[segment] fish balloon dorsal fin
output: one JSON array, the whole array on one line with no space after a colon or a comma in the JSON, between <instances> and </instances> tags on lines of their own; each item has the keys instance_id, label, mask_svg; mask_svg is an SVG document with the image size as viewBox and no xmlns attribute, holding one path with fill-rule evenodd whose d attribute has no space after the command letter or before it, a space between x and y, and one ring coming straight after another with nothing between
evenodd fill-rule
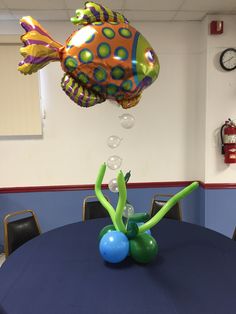
<instances>
[{"instance_id":1,"label":"fish balloon dorsal fin","mask_svg":"<svg viewBox=\"0 0 236 314\"><path fill-rule=\"evenodd\" d=\"M113 11L110 9L94 2L86 2L85 5L85 9L77 9L76 12L76 16L71 18L71 22L75 25L86 25L91 24L95 22L112 22L125 23L129 24L129 22L121 13Z\"/></svg>"}]
</instances>

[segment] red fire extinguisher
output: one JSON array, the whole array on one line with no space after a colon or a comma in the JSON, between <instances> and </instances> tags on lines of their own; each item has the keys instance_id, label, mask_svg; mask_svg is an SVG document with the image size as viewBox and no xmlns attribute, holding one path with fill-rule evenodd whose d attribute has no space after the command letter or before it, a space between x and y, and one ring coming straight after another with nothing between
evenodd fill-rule
<instances>
[{"instance_id":1,"label":"red fire extinguisher","mask_svg":"<svg viewBox=\"0 0 236 314\"><path fill-rule=\"evenodd\" d=\"M230 119L228 119L224 124L221 128L221 143L222 153L225 156L224 161L227 164L236 163L236 124Z\"/></svg>"}]
</instances>

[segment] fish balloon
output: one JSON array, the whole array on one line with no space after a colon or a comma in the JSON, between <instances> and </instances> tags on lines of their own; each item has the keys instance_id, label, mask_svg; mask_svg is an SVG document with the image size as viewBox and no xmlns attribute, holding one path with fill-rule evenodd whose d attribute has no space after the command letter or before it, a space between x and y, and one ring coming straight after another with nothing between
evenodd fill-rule
<instances>
[{"instance_id":1,"label":"fish balloon","mask_svg":"<svg viewBox=\"0 0 236 314\"><path fill-rule=\"evenodd\" d=\"M126 18L121 14L99 4L92 2L85 2L85 9L76 10L76 16L71 18L71 22L75 25L80 25L79 29L72 33L63 45L53 39L43 27L35 20L29 16L23 17L20 22L26 33L20 37L24 46L20 48L20 52L24 59L19 63L18 70L24 74L31 74L41 69L49 63L55 61L59 61L64 72L65 72L60 85L69 98L81 107L90 107L103 102L107 99L113 100L126 109L137 105L140 99L143 90L152 84L158 76L160 66L158 58L153 49L146 39L135 28L131 26Z\"/></svg>"}]
</instances>

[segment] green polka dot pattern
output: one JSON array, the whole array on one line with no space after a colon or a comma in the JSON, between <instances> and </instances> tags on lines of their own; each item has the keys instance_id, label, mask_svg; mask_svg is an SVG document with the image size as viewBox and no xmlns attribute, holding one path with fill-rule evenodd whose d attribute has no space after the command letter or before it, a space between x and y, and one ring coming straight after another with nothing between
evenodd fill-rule
<instances>
[{"instance_id":1,"label":"green polka dot pattern","mask_svg":"<svg viewBox=\"0 0 236 314\"><path fill-rule=\"evenodd\" d=\"M107 94L110 95L115 95L118 91L119 87L117 85L113 84L108 84L107 87Z\"/></svg>"},{"instance_id":2,"label":"green polka dot pattern","mask_svg":"<svg viewBox=\"0 0 236 314\"><path fill-rule=\"evenodd\" d=\"M111 49L109 45L110 44L104 43L102 43L98 45L97 49L97 53L100 58L105 59L103 58L107 58L109 57L111 53Z\"/></svg>"},{"instance_id":3,"label":"green polka dot pattern","mask_svg":"<svg viewBox=\"0 0 236 314\"><path fill-rule=\"evenodd\" d=\"M126 28L120 28L119 31L119 33L122 37L127 38L131 38L132 36L132 34L130 30Z\"/></svg>"},{"instance_id":4,"label":"green polka dot pattern","mask_svg":"<svg viewBox=\"0 0 236 314\"><path fill-rule=\"evenodd\" d=\"M77 68L78 64L77 60L75 58L71 57L67 57L65 60L64 64L66 69L67 69L68 72L72 72Z\"/></svg>"},{"instance_id":5,"label":"green polka dot pattern","mask_svg":"<svg viewBox=\"0 0 236 314\"><path fill-rule=\"evenodd\" d=\"M85 48L86 49L82 49L79 53L79 59L81 63L87 64L92 62L93 60L93 54L89 49Z\"/></svg>"},{"instance_id":6,"label":"green polka dot pattern","mask_svg":"<svg viewBox=\"0 0 236 314\"><path fill-rule=\"evenodd\" d=\"M95 22L93 22L92 25L100 26L103 25L103 22L99 21Z\"/></svg>"},{"instance_id":7,"label":"green polka dot pattern","mask_svg":"<svg viewBox=\"0 0 236 314\"><path fill-rule=\"evenodd\" d=\"M97 82L104 82L107 78L107 74L105 69L100 66L98 67L94 70L94 77Z\"/></svg>"},{"instance_id":8,"label":"green polka dot pattern","mask_svg":"<svg viewBox=\"0 0 236 314\"><path fill-rule=\"evenodd\" d=\"M95 37L95 34L92 34L88 36L85 42L85 43L89 43L93 41Z\"/></svg>"},{"instance_id":9,"label":"green polka dot pattern","mask_svg":"<svg viewBox=\"0 0 236 314\"><path fill-rule=\"evenodd\" d=\"M78 80L80 80L82 83L87 84L89 80L88 76L84 73L83 72L79 72L77 76Z\"/></svg>"},{"instance_id":10,"label":"green polka dot pattern","mask_svg":"<svg viewBox=\"0 0 236 314\"><path fill-rule=\"evenodd\" d=\"M124 92L125 91L130 91L132 88L133 84L131 80L127 80L125 81L121 84L121 87Z\"/></svg>"},{"instance_id":11,"label":"green polka dot pattern","mask_svg":"<svg viewBox=\"0 0 236 314\"><path fill-rule=\"evenodd\" d=\"M108 39L113 39L115 37L115 33L113 29L108 27L106 27L102 29L102 32L104 36Z\"/></svg>"},{"instance_id":12,"label":"green polka dot pattern","mask_svg":"<svg viewBox=\"0 0 236 314\"><path fill-rule=\"evenodd\" d=\"M117 47L115 50L114 55L116 59L124 61L125 60L128 58L128 52L126 48L122 47Z\"/></svg>"},{"instance_id":13,"label":"green polka dot pattern","mask_svg":"<svg viewBox=\"0 0 236 314\"><path fill-rule=\"evenodd\" d=\"M110 21L109 24L114 25L118 25L119 23L118 22Z\"/></svg>"},{"instance_id":14,"label":"green polka dot pattern","mask_svg":"<svg viewBox=\"0 0 236 314\"><path fill-rule=\"evenodd\" d=\"M102 92L102 87L99 85L96 84L92 85L91 89L92 87L92 91L93 90L98 93Z\"/></svg>"},{"instance_id":15,"label":"green polka dot pattern","mask_svg":"<svg viewBox=\"0 0 236 314\"><path fill-rule=\"evenodd\" d=\"M115 66L117 67L113 67L111 71L111 75L114 80L119 80L123 78L125 74L125 70L121 67L119 66Z\"/></svg>"}]
</instances>

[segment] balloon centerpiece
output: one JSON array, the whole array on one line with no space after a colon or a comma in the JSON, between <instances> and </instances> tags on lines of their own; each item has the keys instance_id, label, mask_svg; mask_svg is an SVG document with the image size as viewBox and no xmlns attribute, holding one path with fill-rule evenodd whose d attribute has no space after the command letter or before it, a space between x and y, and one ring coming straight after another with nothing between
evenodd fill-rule
<instances>
[{"instance_id":1,"label":"balloon centerpiece","mask_svg":"<svg viewBox=\"0 0 236 314\"><path fill-rule=\"evenodd\" d=\"M72 33L66 41L64 45L54 40L40 24L30 16L23 17L20 22L26 33L20 37L24 45L19 50L24 59L19 64L18 70L24 74L31 74L38 71L51 62L59 61L65 73L61 82L62 89L69 98L81 107L91 107L108 99L115 101L125 109L132 107L138 104L144 89L148 87L157 79L160 67L158 58L150 44L129 22L123 15L99 4L92 2L85 2L85 8L76 10L76 16L71 19L72 23L81 27ZM149 229L159 222L175 203L188 194L199 185L196 181L171 198L154 217L150 218L147 213L133 214L132 206L127 201L127 194L125 177L120 170L116 179L112 179L109 183L109 187L112 192L119 192L118 204L115 210L102 193L101 186L106 169L106 164L103 164L100 169L95 187L96 194L100 202L107 210L112 220L113 225L107 226L100 232L100 252L104 260L113 263L121 262L130 254L135 261L142 263L147 263L154 259L158 251L156 240L151 236ZM125 129L131 129L136 121L131 114L123 114L120 118L121 124ZM122 160L117 154L108 158L107 165L112 170L116 170L122 165ZM107 142L110 148L117 148L122 139L116 136L110 136ZM124 210L128 220L125 226L122 218Z\"/></svg>"},{"instance_id":2,"label":"balloon centerpiece","mask_svg":"<svg viewBox=\"0 0 236 314\"><path fill-rule=\"evenodd\" d=\"M99 247L100 253L104 260L111 263L118 263L124 260L129 254L137 263L148 263L154 259L158 251L158 246L156 240L150 235L150 229L156 225L177 202L189 194L199 186L198 182L194 182L179 192L166 202L159 212L150 218L148 213L138 213L128 216L128 223L125 225L122 218L124 210L127 204L127 191L125 178L121 170L118 174L117 179L117 187L119 195L116 211L102 193L101 188L106 169L106 164L104 163L100 168L95 186L95 192L98 199L108 212L111 218L113 224L104 227L99 234Z\"/></svg>"}]
</instances>

